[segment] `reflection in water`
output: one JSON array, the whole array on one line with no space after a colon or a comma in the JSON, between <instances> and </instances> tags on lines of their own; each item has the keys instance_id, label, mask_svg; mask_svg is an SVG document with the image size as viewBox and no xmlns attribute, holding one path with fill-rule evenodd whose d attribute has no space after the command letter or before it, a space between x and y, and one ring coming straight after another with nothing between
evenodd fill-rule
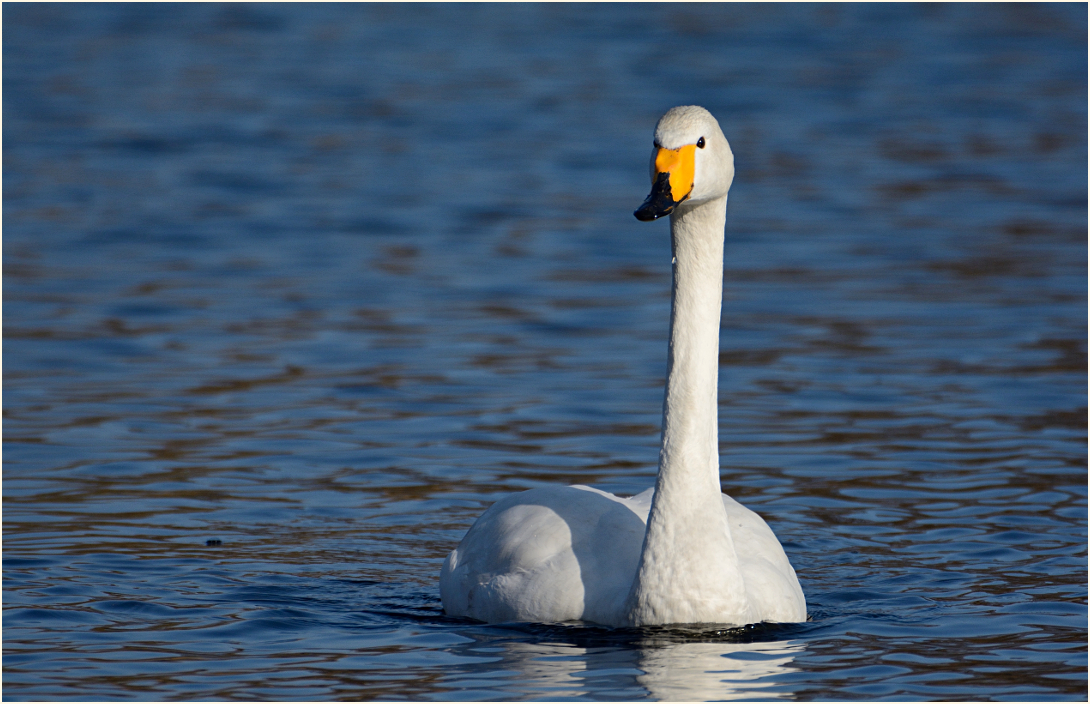
<instances>
[{"instance_id":1,"label":"reflection in water","mask_svg":"<svg viewBox=\"0 0 1090 704\"><path fill-rule=\"evenodd\" d=\"M729 640L696 640L670 633L631 636L631 630L610 631L598 641L570 643L571 630L555 640L527 641L523 632L516 638L497 640L495 631L484 630L464 633L474 641L454 650L468 661L479 661L485 653L496 658L448 676L443 683L464 695L480 688L495 690L498 678L512 678L511 687L524 696L538 698L592 697L606 690L621 698L684 701L791 698L792 690L784 687L778 677L797 670L789 664L806 649L802 641L740 642Z\"/></svg>"},{"instance_id":2,"label":"reflection in water","mask_svg":"<svg viewBox=\"0 0 1090 704\"><path fill-rule=\"evenodd\" d=\"M569 645L512 641L502 644L500 673L518 680L518 687L527 695L548 699L585 696L584 679L590 665L587 649ZM461 680L461 674L456 682L458 689L472 687L472 681ZM472 679L479 679L482 673L472 673ZM489 674L498 674L494 668Z\"/></svg>"},{"instance_id":3,"label":"reflection in water","mask_svg":"<svg viewBox=\"0 0 1090 704\"><path fill-rule=\"evenodd\" d=\"M761 690L761 698L790 698L790 692L772 688L776 681L775 676L796 670L788 664L805 649L803 644L785 641L768 643L682 643L641 648L637 666L644 672L636 679L656 699L671 701L704 701L730 699L751 699L755 690Z\"/></svg>"}]
</instances>

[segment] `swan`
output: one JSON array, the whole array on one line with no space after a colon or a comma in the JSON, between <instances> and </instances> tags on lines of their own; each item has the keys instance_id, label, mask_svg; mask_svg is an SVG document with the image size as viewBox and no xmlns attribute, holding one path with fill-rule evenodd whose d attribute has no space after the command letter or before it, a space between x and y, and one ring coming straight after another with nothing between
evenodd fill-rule
<instances>
[{"instance_id":1,"label":"swan","mask_svg":"<svg viewBox=\"0 0 1090 704\"><path fill-rule=\"evenodd\" d=\"M652 192L634 215L643 222L670 215L673 256L671 314L659 468L654 488L627 499L587 486L537 488L502 498L483 513L443 563L440 576L441 599L446 614L489 622L556 622L578 620L613 626L717 624L733 627L760 622L805 622L806 601L795 573L779 541L762 518L720 491L717 415L718 348L722 291L724 233L727 197L734 175L733 153L715 118L701 106L678 106L668 111L656 125L651 163Z\"/></svg>"}]
</instances>

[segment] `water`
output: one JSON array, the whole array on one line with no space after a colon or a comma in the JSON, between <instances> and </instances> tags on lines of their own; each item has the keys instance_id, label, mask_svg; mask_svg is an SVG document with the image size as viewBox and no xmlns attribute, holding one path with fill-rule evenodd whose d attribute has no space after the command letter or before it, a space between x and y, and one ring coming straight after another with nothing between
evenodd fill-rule
<instances>
[{"instance_id":1,"label":"water","mask_svg":"<svg viewBox=\"0 0 1090 704\"><path fill-rule=\"evenodd\" d=\"M1087 56L1085 4L1057 6L4 5L4 697L10 699L1085 699L1087 691ZM436 586L441 560L486 506L503 494L545 484L584 483L632 494L654 481L669 306L668 228L631 217L646 193L652 125L667 107L699 103L717 115L738 159L728 218L720 384L723 489L768 518L797 569L811 610L809 622L730 631L618 630L575 624L489 626L443 616Z\"/></svg>"}]
</instances>

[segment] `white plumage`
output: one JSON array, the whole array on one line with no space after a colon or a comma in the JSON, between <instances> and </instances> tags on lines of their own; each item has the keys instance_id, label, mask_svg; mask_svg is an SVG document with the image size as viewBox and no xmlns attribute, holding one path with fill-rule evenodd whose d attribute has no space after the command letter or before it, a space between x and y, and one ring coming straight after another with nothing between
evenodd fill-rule
<instances>
[{"instance_id":1,"label":"white plumage","mask_svg":"<svg viewBox=\"0 0 1090 704\"><path fill-rule=\"evenodd\" d=\"M672 109L657 123L651 172L653 193L635 215L643 221L670 214L674 261L672 310L659 471L655 488L627 499L585 486L542 488L508 496L487 509L445 561L439 580L445 612L489 622L583 620L609 625L707 623L737 626L761 621L790 622L806 620L805 600L794 571L777 539L761 517L720 492L717 415L718 348L726 197L734 176L732 152L714 117L701 107L685 106Z\"/></svg>"}]
</instances>

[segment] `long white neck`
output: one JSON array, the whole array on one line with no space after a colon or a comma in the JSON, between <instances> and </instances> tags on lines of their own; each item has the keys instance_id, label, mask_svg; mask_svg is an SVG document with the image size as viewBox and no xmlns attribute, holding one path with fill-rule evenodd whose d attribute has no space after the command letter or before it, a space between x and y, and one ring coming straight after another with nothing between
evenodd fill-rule
<instances>
[{"instance_id":1,"label":"long white neck","mask_svg":"<svg viewBox=\"0 0 1090 704\"><path fill-rule=\"evenodd\" d=\"M725 200L706 204L671 216L673 264L672 309L662 428L662 442L656 494L669 498L681 492L720 502L718 450L717 402L719 335L722 293Z\"/></svg>"},{"instance_id":2,"label":"long white neck","mask_svg":"<svg viewBox=\"0 0 1090 704\"><path fill-rule=\"evenodd\" d=\"M672 248L674 257L671 324L659 470L638 572L627 601L628 621L634 625L667 623L726 622L745 618L750 609L724 509L719 480L717 412L718 351L722 290L724 232L727 201L723 198L679 209L671 217Z\"/></svg>"}]
</instances>

